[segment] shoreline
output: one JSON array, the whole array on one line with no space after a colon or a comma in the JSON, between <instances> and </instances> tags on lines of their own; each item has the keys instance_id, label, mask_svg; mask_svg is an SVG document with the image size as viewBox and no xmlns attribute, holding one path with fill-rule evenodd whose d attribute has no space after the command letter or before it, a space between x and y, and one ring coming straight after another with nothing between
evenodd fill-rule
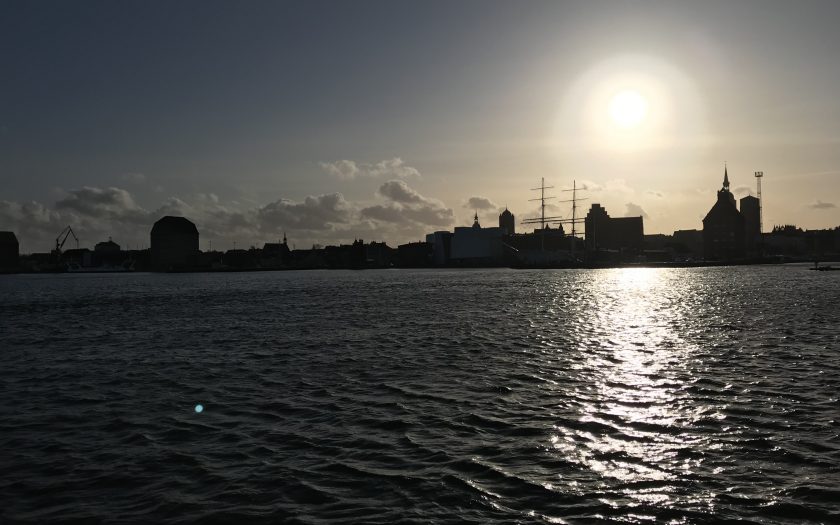
<instances>
[{"instance_id":1,"label":"shoreline","mask_svg":"<svg viewBox=\"0 0 840 525\"><path fill-rule=\"evenodd\" d=\"M604 263L591 263L544 265L464 265L365 267L286 267L264 268L200 268L176 269L164 271L137 270L92 269L81 271L58 270L46 271L0 271L0 275L108 274L153 273L167 274L190 273L243 273L326 270L326 271L343 270L361 271L370 270L390 270L413 269L438 270L477 269L547 270L563 269L580 270L643 268L691 268L784 265L810 265L809 269L817 269L812 266L815 261L803 260L781 260L777 257L761 260L731 261L702 261L656 262ZM840 263L840 261L822 261L823 267Z\"/></svg>"}]
</instances>

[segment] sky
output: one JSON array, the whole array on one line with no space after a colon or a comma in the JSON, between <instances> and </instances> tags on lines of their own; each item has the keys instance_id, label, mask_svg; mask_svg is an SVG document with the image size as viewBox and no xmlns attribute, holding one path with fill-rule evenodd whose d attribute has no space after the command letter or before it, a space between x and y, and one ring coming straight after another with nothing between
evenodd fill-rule
<instances>
[{"instance_id":1,"label":"sky","mask_svg":"<svg viewBox=\"0 0 840 525\"><path fill-rule=\"evenodd\" d=\"M714 203L726 165L736 198L756 193L754 171L763 171L764 230L787 223L810 229L840 226L840 30L840 3L803 1L678 2L306 1L293 2L141 1L1 1L0 17L0 230L16 231L23 252L49 251L61 229L70 224L84 247L111 237L125 248L148 247L151 224L163 215L183 215L197 223L202 249L258 246L286 235L295 247L352 242L354 238L398 244L422 239L429 232L470 224L476 211L483 226L496 225L499 211L507 206L520 221L538 214L533 191L542 178L552 187L551 215L571 217L570 188L579 187L579 213L600 202L611 216L643 215L645 234L702 228L701 220Z\"/></svg>"}]
</instances>

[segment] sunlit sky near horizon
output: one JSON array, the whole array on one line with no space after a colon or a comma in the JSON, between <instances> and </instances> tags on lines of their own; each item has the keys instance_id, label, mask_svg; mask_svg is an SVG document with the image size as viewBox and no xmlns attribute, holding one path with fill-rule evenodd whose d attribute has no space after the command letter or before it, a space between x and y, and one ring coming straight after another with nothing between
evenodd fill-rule
<instances>
[{"instance_id":1,"label":"sunlit sky near horizon","mask_svg":"<svg viewBox=\"0 0 840 525\"><path fill-rule=\"evenodd\" d=\"M753 171L763 170L764 230L783 222L814 229L840 226L840 33L836 28L840 8L834 2L468 2L464 1L254 2L0 2L0 229L17 231L22 251L48 251L60 229L70 223L88 247L110 236L125 247L147 245L152 222L164 214L186 215L200 227L202 248L259 245L287 235L299 247L364 239L398 243L421 239L426 232L471 224L476 209L484 225L495 225L500 208L509 207L519 220L536 215L533 189L543 177L558 190L582 185L582 211L597 201L613 216L645 215L645 234L697 228L714 201L726 161L736 197L756 192ZM569 216L570 206L560 203L553 214Z\"/></svg>"}]
</instances>

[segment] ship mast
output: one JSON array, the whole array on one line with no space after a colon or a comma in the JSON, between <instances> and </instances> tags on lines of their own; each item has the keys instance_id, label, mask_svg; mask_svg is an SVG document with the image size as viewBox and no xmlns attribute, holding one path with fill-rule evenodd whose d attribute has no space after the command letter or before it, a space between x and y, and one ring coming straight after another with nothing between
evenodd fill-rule
<instances>
[{"instance_id":1,"label":"ship mast","mask_svg":"<svg viewBox=\"0 0 840 525\"><path fill-rule=\"evenodd\" d=\"M530 199L528 201L540 201L540 218L529 218L522 221L522 224L528 225L531 224L539 224L541 229L541 250L545 251L545 236L546 222L560 218L558 217L546 217L545 212L546 205L545 201L556 197L545 195L545 190L555 188L552 186L545 186L545 181L543 176L540 186L536 188L532 188L531 191L540 191L540 198Z\"/></svg>"},{"instance_id":2,"label":"ship mast","mask_svg":"<svg viewBox=\"0 0 840 525\"><path fill-rule=\"evenodd\" d=\"M573 189L559 190L565 192L572 192L572 199L559 201L558 202L572 202L572 215L571 219L565 218L561 216L545 216L546 200L555 198L554 196L545 196L545 190L555 188L552 186L545 186L544 178L542 178L540 187L530 189L533 191L540 191L540 198L528 199L531 201L540 201L540 217L536 218L529 218L522 221L522 224L539 224L541 229L541 249L545 251L545 232L546 228L549 223L560 224L571 224L571 250L573 257L576 249L576 225L585 221L577 217L577 201L580 200L577 195L576 181L573 180Z\"/></svg>"}]
</instances>

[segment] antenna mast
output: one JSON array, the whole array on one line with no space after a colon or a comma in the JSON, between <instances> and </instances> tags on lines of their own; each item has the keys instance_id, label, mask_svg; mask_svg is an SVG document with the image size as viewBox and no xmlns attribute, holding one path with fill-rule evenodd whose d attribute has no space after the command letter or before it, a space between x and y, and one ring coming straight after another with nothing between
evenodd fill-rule
<instances>
[{"instance_id":1,"label":"antenna mast","mask_svg":"<svg viewBox=\"0 0 840 525\"><path fill-rule=\"evenodd\" d=\"M763 231L763 204L761 188L761 181L763 177L763 171L756 171L754 173L757 183L757 195L759 202L759 233L761 234Z\"/></svg>"},{"instance_id":2,"label":"antenna mast","mask_svg":"<svg viewBox=\"0 0 840 525\"><path fill-rule=\"evenodd\" d=\"M572 201L572 243L571 250L573 259L575 254L576 236L576 231L575 226L576 222L576 180L573 180Z\"/></svg>"}]
</instances>

